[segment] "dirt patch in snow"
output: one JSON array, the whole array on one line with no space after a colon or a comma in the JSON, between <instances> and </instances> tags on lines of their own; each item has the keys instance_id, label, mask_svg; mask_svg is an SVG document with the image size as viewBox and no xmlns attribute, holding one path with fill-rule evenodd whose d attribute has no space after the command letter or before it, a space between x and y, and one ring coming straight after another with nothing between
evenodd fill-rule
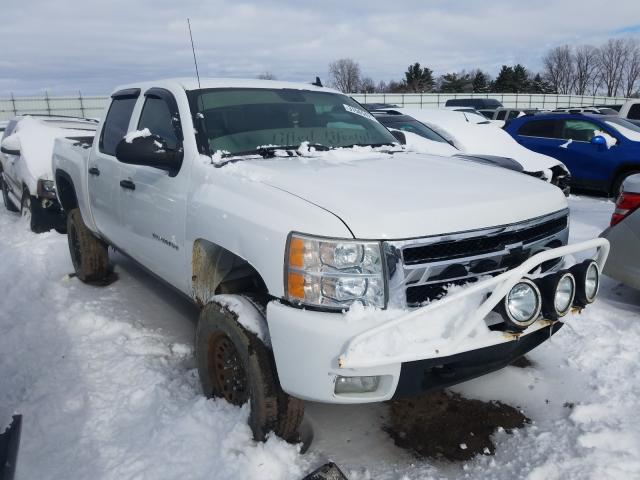
<instances>
[{"instance_id":1,"label":"dirt patch in snow","mask_svg":"<svg viewBox=\"0 0 640 480\"><path fill-rule=\"evenodd\" d=\"M490 438L493 433L502 429L508 432L516 428L521 428L530 421L520 410L497 401L489 402L464 398L457 394L444 391L408 399L390 401L391 412L390 423L385 428L398 446L410 450L419 456L456 461L468 460L479 454L495 454L495 446Z\"/></svg>"}]
</instances>

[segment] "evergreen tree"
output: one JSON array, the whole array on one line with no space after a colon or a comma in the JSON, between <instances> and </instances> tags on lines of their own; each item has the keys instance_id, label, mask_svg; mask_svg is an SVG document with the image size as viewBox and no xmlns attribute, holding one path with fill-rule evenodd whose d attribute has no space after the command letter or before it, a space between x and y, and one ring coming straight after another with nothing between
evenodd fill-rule
<instances>
[{"instance_id":1,"label":"evergreen tree","mask_svg":"<svg viewBox=\"0 0 640 480\"><path fill-rule=\"evenodd\" d=\"M514 93L521 93L530 91L530 83L529 74L524 66L520 64L518 64L513 67L513 73L511 91Z\"/></svg>"},{"instance_id":2,"label":"evergreen tree","mask_svg":"<svg viewBox=\"0 0 640 480\"><path fill-rule=\"evenodd\" d=\"M461 73L449 73L442 76L440 80L440 91L444 93L451 93L472 92L472 80L469 74L463 72Z\"/></svg>"},{"instance_id":3,"label":"evergreen tree","mask_svg":"<svg viewBox=\"0 0 640 480\"><path fill-rule=\"evenodd\" d=\"M472 84L472 89L474 93L484 93L489 91L489 81L488 77L485 73L480 70L478 70L473 77Z\"/></svg>"},{"instance_id":4,"label":"evergreen tree","mask_svg":"<svg viewBox=\"0 0 640 480\"><path fill-rule=\"evenodd\" d=\"M407 90L411 92L429 92L433 90L435 84L432 70L427 67L422 68L418 62L409 66L405 74L405 85Z\"/></svg>"},{"instance_id":5,"label":"evergreen tree","mask_svg":"<svg viewBox=\"0 0 640 480\"><path fill-rule=\"evenodd\" d=\"M509 93L513 90L514 80L514 72L513 68L506 65L503 65L495 81L493 82L492 91L499 93Z\"/></svg>"}]
</instances>

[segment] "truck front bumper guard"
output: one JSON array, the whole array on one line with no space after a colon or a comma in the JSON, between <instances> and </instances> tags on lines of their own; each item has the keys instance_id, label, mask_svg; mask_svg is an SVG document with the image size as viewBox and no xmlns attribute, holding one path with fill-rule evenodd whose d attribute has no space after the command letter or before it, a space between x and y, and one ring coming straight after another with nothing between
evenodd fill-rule
<instances>
[{"instance_id":1,"label":"truck front bumper guard","mask_svg":"<svg viewBox=\"0 0 640 480\"><path fill-rule=\"evenodd\" d=\"M591 249L597 249L595 259L601 273L609 252L609 242L601 237L591 240L552 249L534 255L517 267L494 277L484 279L450 294L441 299L360 333L349 340L338 358L338 366L342 369L360 369L392 364L409 362L431 358L445 357L457 354L467 349L460 349L461 345L495 308L502 299L506 296L513 286L544 262ZM381 352L377 355L357 355L358 349L375 337L385 335L395 329L414 321L428 320L429 316L441 309L479 293L491 290L491 293L470 316L465 318L445 341L440 343L432 352L424 351L421 355L414 352L385 355ZM513 340L549 326L549 322L538 320L524 331L516 333L504 333Z\"/></svg>"}]
</instances>

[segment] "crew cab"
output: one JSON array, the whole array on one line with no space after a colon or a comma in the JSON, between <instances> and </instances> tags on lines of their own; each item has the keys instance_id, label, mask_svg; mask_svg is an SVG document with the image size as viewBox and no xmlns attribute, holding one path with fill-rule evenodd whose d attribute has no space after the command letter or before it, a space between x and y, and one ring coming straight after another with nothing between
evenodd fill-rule
<instances>
[{"instance_id":1,"label":"crew cab","mask_svg":"<svg viewBox=\"0 0 640 480\"><path fill-rule=\"evenodd\" d=\"M595 301L599 276L608 252L608 241L600 238L568 246L568 200L554 185L508 170L459 159L412 153L399 145L393 135L354 100L336 91L312 85L263 80L179 79L127 85L114 90L95 137L56 140L52 160L58 194L68 217L69 252L77 275L82 281L103 283L110 273L108 245L124 253L201 306L194 348L203 392L237 404L250 403L249 423L257 440L270 431L295 442L305 400L346 404L378 402L444 387L499 369L548 339L562 324L560 318ZM593 258L573 265L562 258L588 249Z\"/></svg>"},{"instance_id":2,"label":"crew cab","mask_svg":"<svg viewBox=\"0 0 640 480\"><path fill-rule=\"evenodd\" d=\"M19 212L28 219L31 230L36 233L40 233L55 229L61 233L66 231L66 219L57 199L51 166L51 159L54 140L59 137L87 136L95 133L97 121L83 118L35 115L25 115L16 117L9 121L3 134L0 138L0 186L5 207L8 211Z\"/></svg>"}]
</instances>

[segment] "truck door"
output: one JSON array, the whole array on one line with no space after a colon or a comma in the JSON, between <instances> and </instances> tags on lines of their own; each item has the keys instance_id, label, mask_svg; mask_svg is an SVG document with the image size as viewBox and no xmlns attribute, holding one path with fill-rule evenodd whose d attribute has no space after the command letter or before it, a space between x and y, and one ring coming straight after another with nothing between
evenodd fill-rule
<instances>
[{"instance_id":1,"label":"truck door","mask_svg":"<svg viewBox=\"0 0 640 480\"><path fill-rule=\"evenodd\" d=\"M112 100L99 137L97 147L93 149L94 154L89 156L88 169L88 188L91 213L98 231L115 246L126 245L124 241L125 233L122 228L120 199L121 191L120 183L122 165L115 156L116 147L127 133L135 104L140 93L140 89L128 89L119 91L112 95Z\"/></svg>"},{"instance_id":2,"label":"truck door","mask_svg":"<svg viewBox=\"0 0 640 480\"><path fill-rule=\"evenodd\" d=\"M168 281L173 285L188 288L184 284L188 274L184 272L186 267L184 247L186 203L188 184L188 172L184 165L177 174L170 176L168 172L152 167L126 164L122 164L121 177L127 187L120 190L123 228L128 231L127 253L150 270ZM151 133L162 138L170 149L182 148L183 139L180 124L180 113L175 99L171 93L165 89L153 88L146 91L144 101L137 124L132 130L141 130L148 128ZM189 118L188 112L184 112L184 117Z\"/></svg>"}]
</instances>

